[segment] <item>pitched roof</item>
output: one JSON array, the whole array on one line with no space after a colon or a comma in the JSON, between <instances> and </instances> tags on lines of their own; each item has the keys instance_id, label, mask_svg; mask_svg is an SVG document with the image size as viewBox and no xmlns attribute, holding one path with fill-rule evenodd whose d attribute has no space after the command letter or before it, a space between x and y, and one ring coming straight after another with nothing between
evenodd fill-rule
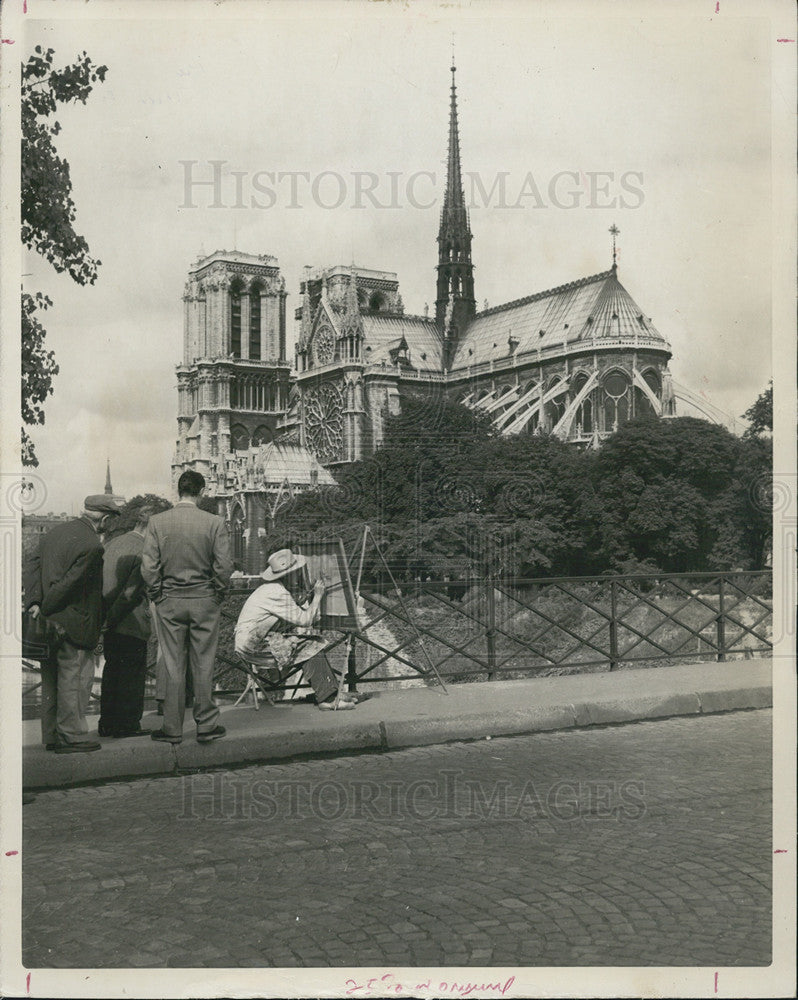
<instances>
[{"instance_id":1,"label":"pitched roof","mask_svg":"<svg viewBox=\"0 0 798 1000\"><path fill-rule=\"evenodd\" d=\"M560 345L583 341L640 337L661 342L664 349L668 348L667 342L651 323L618 280L616 270L610 270L480 312L469 325L457 348L452 367L456 369ZM517 344L511 351L510 338Z\"/></svg>"},{"instance_id":2,"label":"pitched roof","mask_svg":"<svg viewBox=\"0 0 798 1000\"><path fill-rule=\"evenodd\" d=\"M265 480L271 484L282 483L286 478L292 486L334 485L336 481L333 477L318 461L312 453L298 443L290 443L283 440L275 440L259 447L255 459L255 464L263 466Z\"/></svg>"},{"instance_id":3,"label":"pitched roof","mask_svg":"<svg viewBox=\"0 0 798 1000\"><path fill-rule=\"evenodd\" d=\"M363 357L367 364L393 363L390 355L391 349L397 348L403 337L408 346L410 366L420 371L440 371L442 367L442 342L434 321L424 317L405 315L370 313L364 313L362 317L364 334Z\"/></svg>"}]
</instances>

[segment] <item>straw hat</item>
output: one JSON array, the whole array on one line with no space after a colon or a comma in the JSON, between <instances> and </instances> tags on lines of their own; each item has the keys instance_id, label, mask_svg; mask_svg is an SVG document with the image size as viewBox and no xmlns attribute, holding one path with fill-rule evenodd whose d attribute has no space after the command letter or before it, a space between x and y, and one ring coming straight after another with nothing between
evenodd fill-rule
<instances>
[{"instance_id":1,"label":"straw hat","mask_svg":"<svg viewBox=\"0 0 798 1000\"><path fill-rule=\"evenodd\" d=\"M268 566L266 570L259 575L266 581L274 581L306 565L307 561L305 557L299 554L295 554L289 549L284 549L274 552L268 559Z\"/></svg>"}]
</instances>

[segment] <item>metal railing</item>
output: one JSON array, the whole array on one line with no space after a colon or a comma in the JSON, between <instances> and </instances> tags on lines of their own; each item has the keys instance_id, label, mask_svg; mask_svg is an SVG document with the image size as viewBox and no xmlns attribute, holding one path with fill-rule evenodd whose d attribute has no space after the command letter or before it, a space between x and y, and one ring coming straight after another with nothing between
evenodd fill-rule
<instances>
[{"instance_id":1,"label":"metal railing","mask_svg":"<svg viewBox=\"0 0 798 1000\"><path fill-rule=\"evenodd\" d=\"M350 691L361 685L405 686L434 683L430 662L446 681L476 681L695 661L716 660L770 653L772 646L772 575L769 570L710 573L520 579L423 581L401 584L401 595L387 582L377 581L361 589L369 621L357 635L348 659L344 655L346 636L333 633L326 655L334 669L346 672ZM238 588L226 601L217 675L222 690L242 689L244 677L232 647L232 628L250 588ZM265 680L263 685L277 692L303 693L298 667L279 682Z\"/></svg>"},{"instance_id":2,"label":"metal railing","mask_svg":"<svg viewBox=\"0 0 798 1000\"><path fill-rule=\"evenodd\" d=\"M430 662L447 683L491 680L711 660L720 661L769 653L772 648L772 575L770 571L519 579L419 581L399 584L401 596L388 580L373 581L361 589L368 619L346 656L346 635L334 632L325 654L335 671L345 671L349 690L364 686L401 687L436 683ZM259 581L236 584L224 603L215 682L218 695L238 695L248 679L233 648L233 631L241 606ZM299 666L277 680L261 675L261 686L278 699L308 694ZM33 662L23 677L23 709L33 710L40 694ZM152 655L147 697L153 698Z\"/></svg>"}]
</instances>

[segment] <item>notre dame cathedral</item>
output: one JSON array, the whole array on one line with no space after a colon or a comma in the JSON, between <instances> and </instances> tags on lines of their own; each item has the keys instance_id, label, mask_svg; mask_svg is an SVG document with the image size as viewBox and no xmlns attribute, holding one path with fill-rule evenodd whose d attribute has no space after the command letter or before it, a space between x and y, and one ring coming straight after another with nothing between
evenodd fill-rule
<instances>
[{"instance_id":1,"label":"notre dame cathedral","mask_svg":"<svg viewBox=\"0 0 798 1000\"><path fill-rule=\"evenodd\" d=\"M551 433L573 443L594 448L627 419L647 410L663 417L675 414L674 396L668 366L670 347L619 281L615 250L610 270L480 311L476 309L470 225L461 176L455 72L452 66L446 190L440 218L435 315L406 314L396 274L351 266L306 269L295 318L300 324L293 366L286 350L286 288L275 257L223 251L199 259L190 271L184 295L184 357L178 368L178 434L172 478L189 468L202 472L231 530L236 565L247 573L259 572L264 560L261 543L284 501L299 491L334 482L335 467L369 456L381 443L386 416L399 412L403 392L442 394L489 414L501 434Z\"/></svg>"}]
</instances>

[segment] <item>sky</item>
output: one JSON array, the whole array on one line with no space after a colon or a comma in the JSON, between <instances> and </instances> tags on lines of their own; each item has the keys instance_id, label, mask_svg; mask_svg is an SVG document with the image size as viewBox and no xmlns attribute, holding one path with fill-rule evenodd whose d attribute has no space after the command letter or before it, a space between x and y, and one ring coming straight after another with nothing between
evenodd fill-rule
<instances>
[{"instance_id":1,"label":"sky","mask_svg":"<svg viewBox=\"0 0 798 1000\"><path fill-rule=\"evenodd\" d=\"M77 512L84 495L104 488L106 458L110 458L114 490L128 497L149 490L169 497L177 402L175 366L182 359L182 289L197 255L228 249L275 255L287 284L290 345L303 265L350 264L397 272L406 311L417 314L434 301L437 227L445 174L452 37L456 53L461 152L471 210L477 301L494 305L602 271L611 266L610 224L619 226L619 279L671 345L673 379L731 415L741 416L771 378L771 41L764 19L712 16L713 4L691 6L703 16L656 16L645 6L646 16L625 16L620 5L548 8L540 5L453 6L299 2L289 6L230 4L154 8L66 4L51 21L52 4L33 4L17 54L23 58L37 43L54 49L59 66L85 51L109 73L85 103L59 111L58 152L70 162L78 229L101 262L97 284L81 288L31 254L23 259L24 288L45 291L54 303L45 315L48 342L60 366L44 427L32 429L49 510ZM222 161L218 202L211 186L186 184L213 178L212 161Z\"/></svg>"}]
</instances>

